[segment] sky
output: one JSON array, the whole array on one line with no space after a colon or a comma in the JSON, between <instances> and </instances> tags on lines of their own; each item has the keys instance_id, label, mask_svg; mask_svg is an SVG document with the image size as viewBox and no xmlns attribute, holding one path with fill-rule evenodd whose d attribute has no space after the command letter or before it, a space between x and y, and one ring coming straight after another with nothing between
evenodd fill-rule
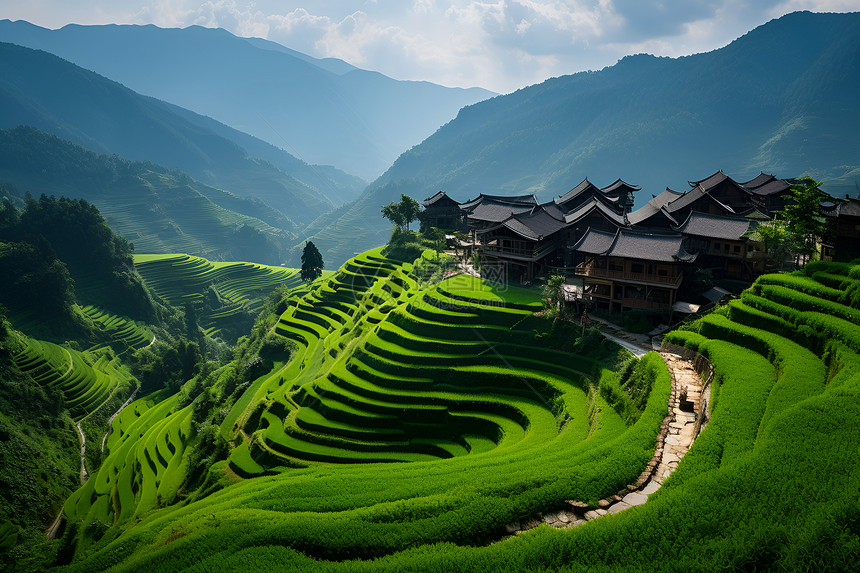
<instances>
[{"instance_id":1,"label":"sky","mask_svg":"<svg viewBox=\"0 0 860 573\"><path fill-rule=\"evenodd\" d=\"M425 80L448 86L465 87L479 86L502 94L560 75L607 67L627 54L644 53L674 57L718 49L762 23L794 11L837 12L860 11L860 0L481 0L319 0L311 1L267 0L160 0L148 1L122 0L0 0L0 18L22 19L50 29L69 24L153 24L163 27L207 26L224 28L239 36L266 38L318 58L331 57L402 80Z\"/></svg>"}]
</instances>

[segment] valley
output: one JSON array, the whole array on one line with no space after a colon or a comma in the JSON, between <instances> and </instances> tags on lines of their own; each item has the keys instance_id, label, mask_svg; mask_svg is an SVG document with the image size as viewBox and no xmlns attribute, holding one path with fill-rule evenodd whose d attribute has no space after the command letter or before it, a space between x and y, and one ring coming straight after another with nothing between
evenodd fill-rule
<instances>
[{"instance_id":1,"label":"valley","mask_svg":"<svg viewBox=\"0 0 860 573\"><path fill-rule=\"evenodd\" d=\"M860 15L795 12L765 23L720 49L681 57L626 56L612 66L549 79L507 94L396 80L332 57L316 58L265 39L241 37L221 28L72 24L53 30L22 21L0 20L0 569L7 571L592 571L852 571L860 558L860 228L856 93Z\"/></svg>"}]
</instances>

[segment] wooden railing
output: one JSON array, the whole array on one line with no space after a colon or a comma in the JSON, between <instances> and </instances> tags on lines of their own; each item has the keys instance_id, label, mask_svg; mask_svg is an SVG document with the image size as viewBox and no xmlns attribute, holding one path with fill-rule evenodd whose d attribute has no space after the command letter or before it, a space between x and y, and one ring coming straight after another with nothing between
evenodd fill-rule
<instances>
[{"instance_id":1,"label":"wooden railing","mask_svg":"<svg viewBox=\"0 0 860 573\"><path fill-rule=\"evenodd\" d=\"M682 275L674 276L664 276L655 274L637 273L628 272L621 270L613 270L593 267L589 266L585 263L582 263L576 267L575 273L579 276L623 280L647 282L659 284L677 288L682 282Z\"/></svg>"},{"instance_id":2,"label":"wooden railing","mask_svg":"<svg viewBox=\"0 0 860 573\"><path fill-rule=\"evenodd\" d=\"M505 255L524 258L531 260L537 260L550 253L558 247L554 244L542 246L535 248L501 247L497 245L487 244L479 244L482 253L489 256L497 256L504 257Z\"/></svg>"}]
</instances>

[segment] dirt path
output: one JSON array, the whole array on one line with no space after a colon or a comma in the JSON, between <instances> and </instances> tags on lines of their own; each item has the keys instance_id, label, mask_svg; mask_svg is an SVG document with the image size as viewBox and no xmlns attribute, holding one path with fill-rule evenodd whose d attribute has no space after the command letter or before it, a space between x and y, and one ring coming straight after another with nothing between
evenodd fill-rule
<instances>
[{"instance_id":1,"label":"dirt path","mask_svg":"<svg viewBox=\"0 0 860 573\"><path fill-rule=\"evenodd\" d=\"M140 388L139 385L126 401L125 403L121 405L117 411L111 416L107 422L107 431L103 438L101 445L101 452L103 453L105 448L106 442L110 435L112 431L112 422L122 411L126 407L134 400L139 391Z\"/></svg>"},{"instance_id":2,"label":"dirt path","mask_svg":"<svg viewBox=\"0 0 860 573\"><path fill-rule=\"evenodd\" d=\"M86 447L86 439L81 427L81 422L76 422L76 428L78 432L80 441L80 454L81 462L80 477L81 485L85 484L88 478L88 473L86 469L85 461Z\"/></svg>"},{"instance_id":3,"label":"dirt path","mask_svg":"<svg viewBox=\"0 0 860 573\"><path fill-rule=\"evenodd\" d=\"M677 355L663 352L662 356L668 367L672 378L672 386L668 406L668 414L662 424L657 440L654 456L634 484L630 484L613 496L600 500L595 507L579 501L567 501L569 508L536 517L529 520L513 523L506 526L507 534L503 539L543 524L562 529L574 527L608 514L613 514L647 502L648 497L659 489L664 481L672 474L705 424L701 419L706 411L710 393L710 386L703 389L701 381L692 364Z\"/></svg>"}]
</instances>

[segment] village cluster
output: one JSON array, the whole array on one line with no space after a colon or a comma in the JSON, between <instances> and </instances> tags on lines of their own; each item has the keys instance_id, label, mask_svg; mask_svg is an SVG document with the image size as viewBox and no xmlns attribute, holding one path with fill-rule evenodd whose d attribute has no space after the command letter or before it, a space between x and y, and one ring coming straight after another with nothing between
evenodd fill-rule
<instances>
[{"instance_id":1,"label":"village cluster","mask_svg":"<svg viewBox=\"0 0 860 573\"><path fill-rule=\"evenodd\" d=\"M763 173L747 182L737 182L721 170L705 179L690 182L691 188L684 193L667 189L634 211L634 194L641 189L620 179L601 189L586 179L567 193L545 203L539 203L534 195L510 196L480 195L471 201L458 202L442 191L424 201L423 224L467 234L467 240L458 239L456 247L479 254L482 266L495 269L496 275L510 282L528 282L539 276L562 274L568 277L567 300L616 312L632 309L663 311L690 308L678 299L686 268L708 269L714 278L751 281L766 271L766 252L756 230L760 223L770 221L791 201L791 188L795 181ZM831 220L829 243L821 246L823 259L860 257L860 199L822 202L820 215Z\"/></svg>"}]
</instances>

